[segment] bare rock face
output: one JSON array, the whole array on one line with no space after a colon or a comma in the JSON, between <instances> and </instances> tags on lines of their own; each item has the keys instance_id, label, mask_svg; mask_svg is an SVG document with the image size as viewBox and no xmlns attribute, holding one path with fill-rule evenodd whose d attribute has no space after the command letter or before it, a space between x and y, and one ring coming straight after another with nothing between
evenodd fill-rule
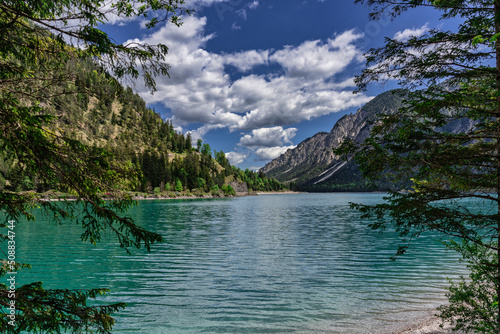
<instances>
[{"instance_id":1,"label":"bare rock face","mask_svg":"<svg viewBox=\"0 0 500 334\"><path fill-rule=\"evenodd\" d=\"M302 190L311 191L351 191L368 190L366 183L362 179L361 174L353 161L346 162L334 155L332 149L339 147L342 142L348 138L357 142L362 142L368 137L373 125L381 114L393 114L403 106L404 96L400 90L395 90L380 94L353 114L349 114L339 119L329 133L321 132L303 141L294 150L289 150L279 157L273 160L261 169L265 174L282 182L295 182ZM446 132L457 133L465 132L475 127L475 122L469 119L459 119L449 123L439 130ZM392 188L392 184L384 184L383 188Z\"/></svg>"},{"instance_id":2,"label":"bare rock face","mask_svg":"<svg viewBox=\"0 0 500 334\"><path fill-rule=\"evenodd\" d=\"M300 185L308 183L315 184L324 182L350 166L333 153L332 149L338 147L347 138L360 142L367 138L377 115L384 113L393 113L401 107L403 98L397 91L391 91L379 95L356 112L343 117L337 122L329 133L321 132L303 141L295 148L286 152L266 165L261 170L269 176L283 182L295 182Z\"/></svg>"},{"instance_id":3,"label":"bare rock face","mask_svg":"<svg viewBox=\"0 0 500 334\"><path fill-rule=\"evenodd\" d=\"M246 183L242 182L234 182L234 181L229 184L233 189L234 189L236 193L248 193L248 188Z\"/></svg>"}]
</instances>

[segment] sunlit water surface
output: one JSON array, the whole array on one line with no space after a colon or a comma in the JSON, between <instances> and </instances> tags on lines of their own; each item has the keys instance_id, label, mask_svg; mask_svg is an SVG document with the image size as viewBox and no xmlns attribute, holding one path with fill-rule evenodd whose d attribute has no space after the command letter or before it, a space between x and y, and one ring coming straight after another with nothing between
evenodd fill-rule
<instances>
[{"instance_id":1,"label":"sunlit water surface","mask_svg":"<svg viewBox=\"0 0 500 334\"><path fill-rule=\"evenodd\" d=\"M267 195L229 199L142 201L128 213L143 226L164 236L166 242L154 246L151 253L135 250L128 256L111 235L96 246L80 241L81 227L71 222L59 224L40 215L35 222L20 222L16 228L17 260L32 264L33 268L18 273L17 282L43 281L46 288L109 288L112 292L102 299L107 302L125 301L129 306L118 314L114 333L165 333L169 334L208 333L386 333L406 322L421 316L445 301L444 295L448 277L455 277L464 270L457 263L458 256L444 249L435 235L424 236L413 242L409 252L395 262L390 260L397 248L398 238L392 231L380 234L367 228L368 222L360 219L360 214L349 207L349 202L370 204L382 201L382 194L336 194Z\"/></svg>"}]
</instances>

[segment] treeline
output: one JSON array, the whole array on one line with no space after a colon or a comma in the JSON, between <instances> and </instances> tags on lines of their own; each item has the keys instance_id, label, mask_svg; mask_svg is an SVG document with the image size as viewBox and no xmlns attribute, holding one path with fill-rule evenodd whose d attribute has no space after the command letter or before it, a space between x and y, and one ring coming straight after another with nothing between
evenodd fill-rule
<instances>
[{"instance_id":1,"label":"treeline","mask_svg":"<svg viewBox=\"0 0 500 334\"><path fill-rule=\"evenodd\" d=\"M215 159L223 169L223 174L227 177L232 177L245 183L249 190L260 191L277 191L286 189L286 186L274 179L266 177L263 172L254 172L247 169L243 170L234 166L231 166L229 162L225 156L224 152L220 151L218 152L214 152Z\"/></svg>"},{"instance_id":2,"label":"treeline","mask_svg":"<svg viewBox=\"0 0 500 334\"><path fill-rule=\"evenodd\" d=\"M227 195L234 195L235 191L230 183L244 183L249 191L277 191L286 189L283 184L273 179L268 178L262 173L257 173L247 169L243 171L230 164L222 151L214 151L215 159L210 155L210 148L208 144L204 144L202 150L190 148L181 154L156 153L150 150L133 156L131 160L138 170L142 172L139 185L135 189L145 192L181 191L186 190L208 192L215 194L221 191Z\"/></svg>"},{"instance_id":3,"label":"treeline","mask_svg":"<svg viewBox=\"0 0 500 334\"><path fill-rule=\"evenodd\" d=\"M193 191L204 193L234 195L235 191L231 184L245 184L249 191L277 191L285 189L284 185L273 179L269 179L262 173L239 169L231 165L222 151L213 153L209 145L199 140L193 148L190 133L185 135L175 130L170 120L164 120L152 109L146 107L145 101L130 88L125 88L114 80L110 75L90 61L73 59L67 62L65 71L61 76L72 80L63 80L57 85L53 85L47 95L46 106L57 120L48 126L55 135L62 135L91 146L104 148L113 155L113 163L121 165L129 170L123 187L130 191L150 193ZM23 167L5 153L0 155L0 189L15 191L35 190L41 192L52 190L71 191L67 189L60 189L57 184L47 184L39 182L36 178L23 172Z\"/></svg>"}]
</instances>

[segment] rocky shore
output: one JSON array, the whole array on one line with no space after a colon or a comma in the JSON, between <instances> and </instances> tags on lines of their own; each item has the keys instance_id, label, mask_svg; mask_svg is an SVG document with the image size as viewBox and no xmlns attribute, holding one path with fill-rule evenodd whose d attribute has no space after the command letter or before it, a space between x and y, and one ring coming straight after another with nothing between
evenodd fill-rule
<instances>
[{"instance_id":1,"label":"rocky shore","mask_svg":"<svg viewBox=\"0 0 500 334\"><path fill-rule=\"evenodd\" d=\"M389 334L466 334L462 331L453 331L450 325L446 324L442 327L440 327L441 319L435 316L435 312L429 312L429 314L425 317L418 319L407 325L403 328L395 331Z\"/></svg>"},{"instance_id":2,"label":"rocky shore","mask_svg":"<svg viewBox=\"0 0 500 334\"><path fill-rule=\"evenodd\" d=\"M298 194L301 192L287 191L282 191L276 192L272 191L270 192L241 192L237 191L235 196L227 196L206 194L202 195L186 194L181 194L181 193L170 196L154 195L150 194L144 195L132 196L133 200L158 199L191 199L224 198L250 196L266 195L293 194Z\"/></svg>"}]
</instances>

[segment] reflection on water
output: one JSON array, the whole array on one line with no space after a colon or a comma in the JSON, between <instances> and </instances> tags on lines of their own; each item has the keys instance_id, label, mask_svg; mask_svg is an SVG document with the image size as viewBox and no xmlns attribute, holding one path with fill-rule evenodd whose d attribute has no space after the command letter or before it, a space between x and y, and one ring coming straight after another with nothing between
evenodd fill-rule
<instances>
[{"instance_id":1,"label":"reflection on water","mask_svg":"<svg viewBox=\"0 0 500 334\"><path fill-rule=\"evenodd\" d=\"M104 298L107 302L126 301L128 308L117 315L116 333L375 333L385 333L400 320L418 316L443 302L447 276L455 276L458 266L456 253L446 252L435 236L424 236L415 242L407 255L394 262L389 260L397 248L398 238L388 231L382 235L366 228L368 221L361 221L358 213L349 208L348 202L374 203L382 200L381 194L302 194L298 195L270 195L218 200L196 200L144 201L130 211L130 215L144 226L163 235L166 243L154 246L152 252L136 251L129 257L111 236L95 247L79 242L81 228L70 222L59 225L39 217L35 223L20 223L17 228L18 258L34 265L32 269L18 273L18 280L25 282L44 281L46 288L84 288L109 287L113 292Z\"/></svg>"}]
</instances>

